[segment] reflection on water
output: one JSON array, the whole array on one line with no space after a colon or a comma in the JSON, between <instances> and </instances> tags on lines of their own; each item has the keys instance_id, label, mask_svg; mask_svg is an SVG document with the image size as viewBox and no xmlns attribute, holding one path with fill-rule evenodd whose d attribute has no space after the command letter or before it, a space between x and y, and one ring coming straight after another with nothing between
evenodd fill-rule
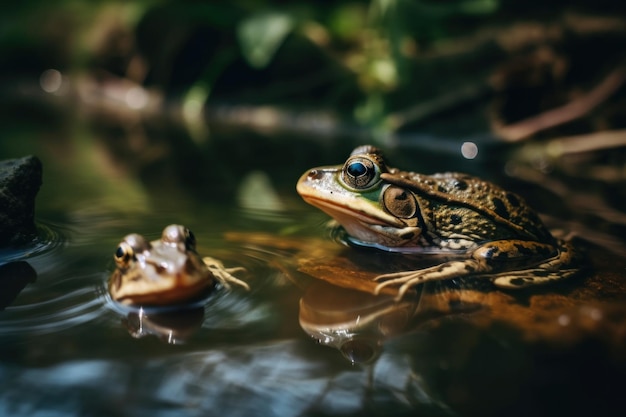
<instances>
[{"instance_id":1,"label":"reflection on water","mask_svg":"<svg viewBox=\"0 0 626 417\"><path fill-rule=\"evenodd\" d=\"M273 321L273 316L277 314L267 300L258 300L250 297L251 293L243 290L234 292L221 286L204 298L187 305L183 308L179 305L171 308L163 307L143 307L123 306L113 301L103 287L102 291L107 307L122 317L120 321L132 337L137 338L153 336L168 344L182 344L186 342L201 330L209 332L234 331L243 333L245 338L247 328L254 328L257 332ZM262 275L263 271L257 268L256 272ZM252 330L247 335L253 335ZM258 290L252 292L259 294Z\"/></svg>"},{"instance_id":2,"label":"reflection on water","mask_svg":"<svg viewBox=\"0 0 626 417\"><path fill-rule=\"evenodd\" d=\"M144 217L75 217L60 227L64 232L64 241L26 258L37 276L0 315L0 414L25 417L52 410L56 416L87 415L295 416L310 415L459 415L459 410L480 410L495 416L508 404L522 404L525 412L552 402L534 387L544 387L543 371L577 393L593 389L587 382L568 378L581 358L593 358L594 365L610 376L600 377L594 369L584 370L588 382L620 375L619 368L609 368L594 349L553 362L542 349L528 344L520 335L481 323L497 318L499 323L523 322L525 316L542 324L548 333L554 333L559 321L550 317L557 308L535 303L531 309L507 296L498 297L482 291L469 291L460 286L425 288L413 298L397 304L388 296L377 297L313 280L291 281L276 261L296 261L298 239L284 239L278 248L262 247L253 234L239 236L245 240L225 240L219 225L208 212L205 220L184 219L197 236L199 253L221 258L226 264L244 266L249 272L250 292L220 289L205 299L200 307L176 315L123 308L109 300L105 283L113 267L112 254L121 236L134 231L157 237L169 218L161 213ZM282 214L276 224L268 220L267 230L301 225L302 219L297 211ZM232 223L245 233L247 220L239 211ZM322 238L328 239L319 217L310 220ZM592 392L603 398L614 391Z\"/></svg>"},{"instance_id":3,"label":"reflection on water","mask_svg":"<svg viewBox=\"0 0 626 417\"><path fill-rule=\"evenodd\" d=\"M421 380L410 376L410 365L404 357L396 355L383 355L375 366L364 368L338 366L311 352L308 343L301 341L283 340L261 344L252 344L230 349L211 349L195 352L174 354L155 359L139 359L129 363L122 360L99 360L69 361L43 369L37 368L22 370L12 366L6 366L3 373L13 383L3 384L0 393L0 413L14 416L31 415L38 410L55 408L57 415L73 415L78 408L87 411L97 410L100 415L183 415L274 416L293 417L315 412L319 415L359 413L373 389L377 392L377 400L369 411L381 412L386 404L401 404L394 409L398 412L411 410L413 404L421 402L423 410L439 410L439 416L445 408L428 395L428 390ZM30 397L28 402L16 402L25 397Z\"/></svg>"},{"instance_id":4,"label":"reflection on water","mask_svg":"<svg viewBox=\"0 0 626 417\"><path fill-rule=\"evenodd\" d=\"M0 263L5 263L15 261L23 260L49 252L54 251L66 244L66 234L68 231L63 229L60 225L46 222L39 222L37 225L37 235L33 241L22 246L7 248L0 248Z\"/></svg>"},{"instance_id":5,"label":"reflection on water","mask_svg":"<svg viewBox=\"0 0 626 417\"><path fill-rule=\"evenodd\" d=\"M65 294L61 294L57 297L26 305L20 305L10 308L10 313L0 323L0 333L4 335L18 335L23 334L36 335L59 332L75 326L83 324L100 317L103 309L99 298L94 297L93 288L80 288Z\"/></svg>"},{"instance_id":6,"label":"reflection on water","mask_svg":"<svg viewBox=\"0 0 626 417\"><path fill-rule=\"evenodd\" d=\"M176 315L127 309L112 302L106 292L106 281L113 267L112 254L120 237L136 229L160 231L152 218L131 218L116 223L80 221L62 226L68 232L62 243L28 258L38 276L37 281L28 285L0 315L0 414L19 416L54 410L55 415L182 415L220 415L245 416L249 415L290 416L313 414L360 413L368 403L380 411L445 410L444 406L433 400L421 379L412 376L408 358L394 349L383 349L374 361L365 366L352 366L333 351L319 346L310 340L298 323L299 300L303 294L273 263L284 252L226 242L211 228L194 227L199 243L199 251L244 267L250 272L250 292L220 289L208 297L202 306ZM282 216L280 223L297 223L293 217ZM396 332L383 324L384 337Z\"/></svg>"},{"instance_id":7,"label":"reflection on water","mask_svg":"<svg viewBox=\"0 0 626 417\"><path fill-rule=\"evenodd\" d=\"M612 403L623 394L626 369L619 347L624 345L624 259L596 249L593 254L599 273L558 287L520 295L489 291L452 282L449 286L423 286L413 297L396 304L387 296L374 297L362 292L338 288L310 277L294 279L288 267L296 265L304 272L318 271L339 282L352 285L354 276L331 277L336 272L361 268L371 275L401 258L373 252L357 252L334 241L324 226L328 218L298 200L289 177L287 189L274 188L269 201L256 202L255 189L268 191L267 182L275 179L254 174L247 178L237 197L241 208L209 190L201 195L176 193L160 183L156 194L136 196L124 178L113 176L93 193L69 199L66 188L58 199L48 190L41 216L55 219L42 225L42 239L30 247L0 253L7 276L23 287L10 295L3 289L2 300L11 299L0 313L0 415L180 416L435 415L531 415L537 410L547 410L553 415L576 414L580 409L592 416L597 409L585 408L584 398L592 398L593 407ZM151 240L158 238L165 224L183 223L195 232L199 254L222 260L226 265L246 267L251 291L219 289L189 311L174 314L123 308L109 300L105 284L114 266L113 254L121 237L136 231ZM308 161L293 169L298 173L315 163ZM81 188L79 177L75 177L69 189ZM94 189L93 177L83 187ZM16 265L23 280L14 279ZM274 246L260 239L269 235Z\"/></svg>"},{"instance_id":8,"label":"reflection on water","mask_svg":"<svg viewBox=\"0 0 626 417\"><path fill-rule=\"evenodd\" d=\"M181 310L163 313L148 314L142 309L136 312L130 312L123 321L132 337L138 338L150 335L154 335L170 344L177 344L185 341L200 328L204 318L204 308L192 308L187 310Z\"/></svg>"},{"instance_id":9,"label":"reflection on water","mask_svg":"<svg viewBox=\"0 0 626 417\"><path fill-rule=\"evenodd\" d=\"M399 333L407 328L416 312L420 299L411 297L396 303L391 295L383 294L377 297L369 293L338 287L321 281L312 284L300 300L299 322L303 330L321 344L336 348L352 363L369 363L377 358L385 340Z\"/></svg>"},{"instance_id":10,"label":"reflection on water","mask_svg":"<svg viewBox=\"0 0 626 417\"><path fill-rule=\"evenodd\" d=\"M5 250L2 254L2 261L21 259L26 260L9 262L1 266L3 299L11 294L16 300L11 299L12 304L6 310L0 322L0 335L14 335L25 334L34 335L58 332L90 321L99 316L103 308L93 287L82 285L81 282L99 279L101 275L96 273L89 276L73 276L74 272L69 272L68 276L53 282L45 279L51 269L58 273L63 273L62 262L63 249L68 244L67 237L69 229L54 223L39 223L38 228L40 233L36 240L29 246ZM34 282L38 274L43 275L36 284L26 287L29 282ZM39 286L47 289L41 293ZM20 290L22 295L18 297Z\"/></svg>"}]
</instances>

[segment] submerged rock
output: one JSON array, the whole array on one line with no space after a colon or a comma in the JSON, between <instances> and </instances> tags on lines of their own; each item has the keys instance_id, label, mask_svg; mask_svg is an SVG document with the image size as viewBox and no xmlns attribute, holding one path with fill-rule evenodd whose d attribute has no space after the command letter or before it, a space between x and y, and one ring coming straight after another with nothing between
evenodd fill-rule
<instances>
[{"instance_id":1,"label":"submerged rock","mask_svg":"<svg viewBox=\"0 0 626 417\"><path fill-rule=\"evenodd\" d=\"M36 229L34 221L35 199L42 183L42 165L39 159L34 156L28 156L23 158L0 161L0 246L19 245L31 241L36 235Z\"/></svg>"}]
</instances>

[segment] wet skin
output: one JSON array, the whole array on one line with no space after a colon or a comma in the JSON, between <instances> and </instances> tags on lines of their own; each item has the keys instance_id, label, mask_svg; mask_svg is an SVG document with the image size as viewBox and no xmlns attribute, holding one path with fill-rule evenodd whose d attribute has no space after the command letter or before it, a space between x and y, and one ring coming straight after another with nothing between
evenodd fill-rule
<instances>
[{"instance_id":1,"label":"wet skin","mask_svg":"<svg viewBox=\"0 0 626 417\"><path fill-rule=\"evenodd\" d=\"M143 236L136 234L127 235L120 243L114 255L116 268L109 280L108 289L112 299L122 304L133 305L165 306L184 303L200 297L212 289L217 281L227 286L230 282L248 289L248 285L230 274L244 270L244 268L225 268L220 261L207 257L202 258L195 250L196 242L194 236L186 227L179 225L170 225L165 228L160 239L149 242Z\"/></svg>"},{"instance_id":2,"label":"wet skin","mask_svg":"<svg viewBox=\"0 0 626 417\"><path fill-rule=\"evenodd\" d=\"M343 165L314 168L303 174L297 184L297 191L305 201L329 214L345 229L352 243L388 251L422 254L451 254L455 259L425 269L395 272L378 276L377 291L386 286L398 286L398 298L402 297L407 290L425 281L452 279L471 275L487 278L500 288L522 288L568 278L578 272L579 256L569 242L554 238L535 213L521 197L475 177L460 173L446 173L426 175L388 167L380 150L366 145L355 149Z\"/></svg>"}]
</instances>

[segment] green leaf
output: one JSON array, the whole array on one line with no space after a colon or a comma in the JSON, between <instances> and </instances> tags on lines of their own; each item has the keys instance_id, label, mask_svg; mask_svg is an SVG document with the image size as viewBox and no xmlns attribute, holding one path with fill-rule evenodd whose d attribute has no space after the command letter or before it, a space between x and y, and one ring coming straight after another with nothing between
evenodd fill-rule
<instances>
[{"instance_id":1,"label":"green leaf","mask_svg":"<svg viewBox=\"0 0 626 417\"><path fill-rule=\"evenodd\" d=\"M283 12L265 12L251 16L241 21L237 28L237 33L243 55L250 65L257 68L265 67L270 61L287 36L292 31L295 22L292 16Z\"/></svg>"}]
</instances>

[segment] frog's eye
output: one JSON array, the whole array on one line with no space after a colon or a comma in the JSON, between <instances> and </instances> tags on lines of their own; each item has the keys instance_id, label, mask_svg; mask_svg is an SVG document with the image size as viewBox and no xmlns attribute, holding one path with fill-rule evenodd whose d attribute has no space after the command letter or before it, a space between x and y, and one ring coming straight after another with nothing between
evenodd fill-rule
<instances>
[{"instance_id":1,"label":"frog's eye","mask_svg":"<svg viewBox=\"0 0 626 417\"><path fill-rule=\"evenodd\" d=\"M163 231L161 241L168 243L173 243L175 244L184 242L187 233L187 229L181 225L177 225L173 224L166 227Z\"/></svg>"},{"instance_id":2,"label":"frog's eye","mask_svg":"<svg viewBox=\"0 0 626 417\"><path fill-rule=\"evenodd\" d=\"M147 250L151 248L150 243L142 236L138 234L130 234L125 237L120 245L125 244L133 251L133 254L139 253Z\"/></svg>"},{"instance_id":3,"label":"frog's eye","mask_svg":"<svg viewBox=\"0 0 626 417\"><path fill-rule=\"evenodd\" d=\"M162 241L168 243L176 244L183 243L187 250L191 250L195 249L196 241L194 234L187 228L181 225L168 225L164 230L162 236Z\"/></svg>"},{"instance_id":4,"label":"frog's eye","mask_svg":"<svg viewBox=\"0 0 626 417\"><path fill-rule=\"evenodd\" d=\"M374 186L380 181L380 167L371 159L361 155L349 158L343 167L341 177L344 184L351 188L359 190L365 190Z\"/></svg>"},{"instance_id":5,"label":"frog's eye","mask_svg":"<svg viewBox=\"0 0 626 417\"><path fill-rule=\"evenodd\" d=\"M130 244L123 240L118 246L116 250L114 255L114 259L118 267L126 267L130 262L134 258L135 252Z\"/></svg>"},{"instance_id":6,"label":"frog's eye","mask_svg":"<svg viewBox=\"0 0 626 417\"><path fill-rule=\"evenodd\" d=\"M143 252L151 248L150 243L142 236L138 234L131 234L126 236L118 246L115 252L114 257L116 264L120 267L127 267L130 262L136 258L136 254Z\"/></svg>"}]
</instances>

